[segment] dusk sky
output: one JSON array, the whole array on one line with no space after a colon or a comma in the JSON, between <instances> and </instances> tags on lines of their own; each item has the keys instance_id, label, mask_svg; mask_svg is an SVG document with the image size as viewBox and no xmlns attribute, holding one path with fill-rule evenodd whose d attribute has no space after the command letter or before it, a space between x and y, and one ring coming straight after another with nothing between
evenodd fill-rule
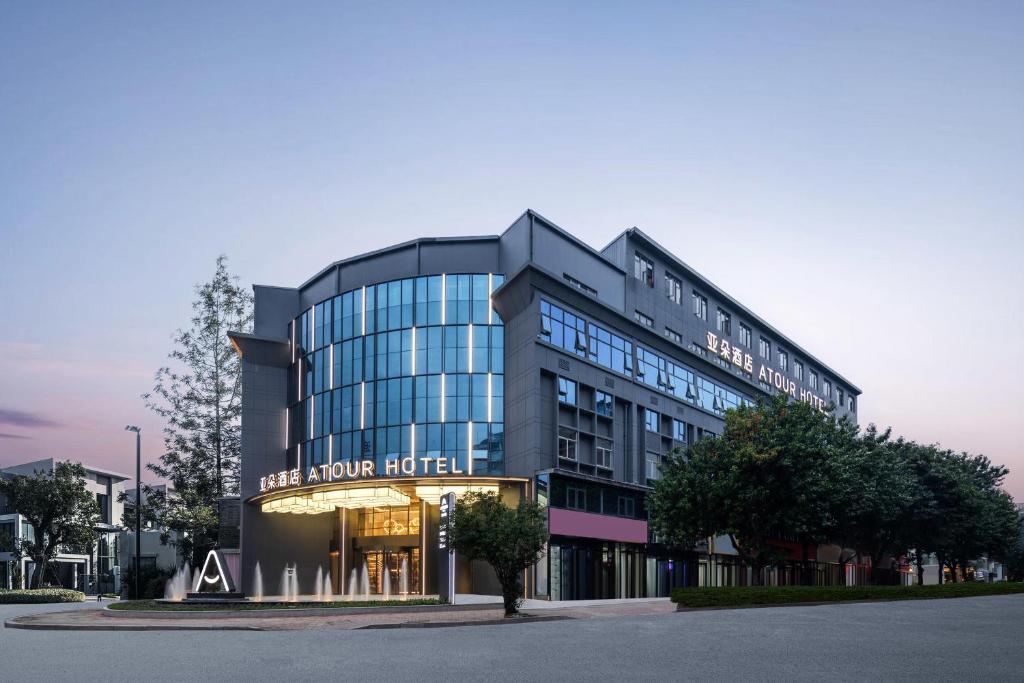
<instances>
[{"instance_id":1,"label":"dusk sky","mask_svg":"<svg viewBox=\"0 0 1024 683\"><path fill-rule=\"evenodd\" d=\"M859 417L914 439L984 454L1013 468L1008 490L1024 500L1024 455L1019 436L1024 377L1024 2L1006 3L517 3L504 11L488 3L244 3L0 3L0 364L0 465L53 456L134 472L134 443L124 424L140 424L147 460L160 453L162 424L140 400L170 348L173 330L188 323L194 285L211 277L217 255L224 252L242 282L296 286L332 261L420 236L498 234L529 207L598 248L636 225L862 389Z\"/></svg>"}]
</instances>

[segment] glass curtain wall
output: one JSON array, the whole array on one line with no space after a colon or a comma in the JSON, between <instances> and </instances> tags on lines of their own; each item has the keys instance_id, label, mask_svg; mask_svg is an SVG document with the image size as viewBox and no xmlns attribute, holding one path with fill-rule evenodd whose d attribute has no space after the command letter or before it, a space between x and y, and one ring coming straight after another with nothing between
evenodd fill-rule
<instances>
[{"instance_id":1,"label":"glass curtain wall","mask_svg":"<svg viewBox=\"0 0 1024 683\"><path fill-rule=\"evenodd\" d=\"M289 445L287 466L303 468L340 461L375 460L377 472L385 472L385 462L407 456L446 457L465 473L504 474L503 385L503 325L491 306L491 293L505 280L501 274L445 274L390 281L348 291L311 307L289 325L294 360L289 373Z\"/></svg>"}]
</instances>

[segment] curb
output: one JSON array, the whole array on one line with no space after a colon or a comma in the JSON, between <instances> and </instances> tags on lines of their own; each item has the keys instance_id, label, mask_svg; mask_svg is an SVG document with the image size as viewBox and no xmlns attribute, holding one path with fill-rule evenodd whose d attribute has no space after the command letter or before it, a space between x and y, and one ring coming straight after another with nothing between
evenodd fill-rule
<instances>
[{"instance_id":1,"label":"curb","mask_svg":"<svg viewBox=\"0 0 1024 683\"><path fill-rule=\"evenodd\" d=\"M782 608L789 607L807 607L837 605L919 602L926 601L992 597L1003 597L1023 594L1019 593L1001 593L1003 594L977 595L935 596L908 598L882 598L828 601L754 604L716 606L694 607L687 607L677 604L675 612L695 612L729 610L748 609Z\"/></svg>"},{"instance_id":2,"label":"curb","mask_svg":"<svg viewBox=\"0 0 1024 683\"><path fill-rule=\"evenodd\" d=\"M430 612L471 611L502 609L501 603L450 604L377 607L348 607L295 609L281 608L238 610L195 610L165 611L117 610L106 607L101 610L102 617L112 618L182 619L273 618L347 616L371 614L412 614Z\"/></svg>"},{"instance_id":3,"label":"curb","mask_svg":"<svg viewBox=\"0 0 1024 683\"><path fill-rule=\"evenodd\" d=\"M374 624L360 627L352 630L373 630L396 629L425 628L441 628L471 626L500 625L510 625L528 623L571 620L575 617L560 615L526 615L516 618L506 618L472 621L434 622L411 622L391 624Z\"/></svg>"},{"instance_id":4,"label":"curb","mask_svg":"<svg viewBox=\"0 0 1024 683\"><path fill-rule=\"evenodd\" d=\"M18 621L26 617L17 617L4 622L4 627L13 629L30 630L73 631L147 631L166 630L199 631L225 630L238 631L267 631L268 629L257 626L221 626L145 625L122 625L95 623L69 624L37 623Z\"/></svg>"}]
</instances>

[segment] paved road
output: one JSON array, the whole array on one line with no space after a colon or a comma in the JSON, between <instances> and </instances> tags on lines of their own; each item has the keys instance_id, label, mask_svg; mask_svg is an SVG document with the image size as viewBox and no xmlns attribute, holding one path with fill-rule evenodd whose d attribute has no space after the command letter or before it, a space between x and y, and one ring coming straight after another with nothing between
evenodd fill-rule
<instances>
[{"instance_id":1,"label":"paved road","mask_svg":"<svg viewBox=\"0 0 1024 683\"><path fill-rule=\"evenodd\" d=\"M678 680L683 679L754 680L809 679L854 680L1020 680L1024 675L1024 595L934 601L714 611L478 627L368 631L212 632L81 632L0 630L0 680L56 681L95 676L107 680L290 680L358 679L367 680L437 680L443 676L461 680ZM0 616L11 616L16 608L4 607Z\"/></svg>"}]
</instances>

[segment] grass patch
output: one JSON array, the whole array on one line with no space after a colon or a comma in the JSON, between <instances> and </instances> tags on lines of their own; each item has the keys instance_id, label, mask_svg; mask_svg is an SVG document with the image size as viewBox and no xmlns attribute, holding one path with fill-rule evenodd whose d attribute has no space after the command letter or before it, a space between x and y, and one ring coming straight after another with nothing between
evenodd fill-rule
<instances>
[{"instance_id":1,"label":"grass patch","mask_svg":"<svg viewBox=\"0 0 1024 683\"><path fill-rule=\"evenodd\" d=\"M234 611L269 610L325 609L355 607L384 607L434 605L447 604L435 598L418 598L406 600L393 600L351 601L276 603L272 602L256 602L213 604L163 603L152 600L122 601L109 605L109 609L132 611Z\"/></svg>"},{"instance_id":2,"label":"grass patch","mask_svg":"<svg viewBox=\"0 0 1024 683\"><path fill-rule=\"evenodd\" d=\"M54 588L44 588L42 589L12 590L0 590L0 604L29 604L83 602L85 598L84 593L68 589Z\"/></svg>"},{"instance_id":3,"label":"grass patch","mask_svg":"<svg viewBox=\"0 0 1024 683\"><path fill-rule=\"evenodd\" d=\"M1003 582L999 583L968 582L952 584L915 586L839 586L827 587L805 586L771 587L722 587L678 588L672 591L671 600L682 607L693 608L757 606L784 604L842 602L873 600L903 600L949 598L1024 593L1024 583Z\"/></svg>"}]
</instances>

